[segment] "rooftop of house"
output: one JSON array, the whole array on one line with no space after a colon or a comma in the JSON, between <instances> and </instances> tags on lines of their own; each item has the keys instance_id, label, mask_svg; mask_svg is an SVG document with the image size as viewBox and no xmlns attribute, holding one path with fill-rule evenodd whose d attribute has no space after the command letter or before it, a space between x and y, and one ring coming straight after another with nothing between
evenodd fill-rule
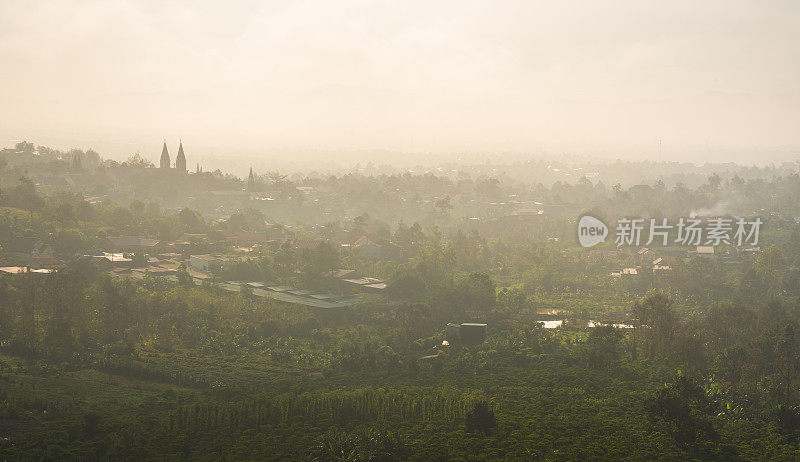
<instances>
[{"instance_id":1,"label":"rooftop of house","mask_svg":"<svg viewBox=\"0 0 800 462\"><path fill-rule=\"evenodd\" d=\"M350 269L339 269L334 272L334 277L339 278L348 278L356 276L357 272L356 270Z\"/></svg>"},{"instance_id":2,"label":"rooftop of house","mask_svg":"<svg viewBox=\"0 0 800 462\"><path fill-rule=\"evenodd\" d=\"M208 237L206 233L183 233L180 238L182 239L186 238L190 238L207 239L207 236Z\"/></svg>"},{"instance_id":3,"label":"rooftop of house","mask_svg":"<svg viewBox=\"0 0 800 462\"><path fill-rule=\"evenodd\" d=\"M190 258L193 259L207 261L211 262L214 261L218 261L219 259L220 258L210 255L204 254L202 255L191 255Z\"/></svg>"},{"instance_id":4,"label":"rooftop of house","mask_svg":"<svg viewBox=\"0 0 800 462\"><path fill-rule=\"evenodd\" d=\"M528 216L543 215L544 210L540 209L530 208L522 208L514 211L509 215L516 216Z\"/></svg>"},{"instance_id":5,"label":"rooftop of house","mask_svg":"<svg viewBox=\"0 0 800 462\"><path fill-rule=\"evenodd\" d=\"M117 237L109 237L108 239L111 243L113 245L117 247L131 247L135 246L142 247L154 247L158 245L160 241L156 239L151 239L138 236L119 236Z\"/></svg>"},{"instance_id":6,"label":"rooftop of house","mask_svg":"<svg viewBox=\"0 0 800 462\"><path fill-rule=\"evenodd\" d=\"M375 278L364 277L362 278L343 279L343 281L354 284L360 285L375 284L379 284L385 282Z\"/></svg>"},{"instance_id":7,"label":"rooftop of house","mask_svg":"<svg viewBox=\"0 0 800 462\"><path fill-rule=\"evenodd\" d=\"M174 274L177 270L173 268L167 268L159 266L151 266L153 267L146 268L145 271L149 273L162 274Z\"/></svg>"},{"instance_id":8,"label":"rooftop of house","mask_svg":"<svg viewBox=\"0 0 800 462\"><path fill-rule=\"evenodd\" d=\"M125 257L123 253L113 253L103 252L102 255L94 255L90 256L94 259L105 260L112 262L131 262L133 259Z\"/></svg>"},{"instance_id":9,"label":"rooftop of house","mask_svg":"<svg viewBox=\"0 0 800 462\"><path fill-rule=\"evenodd\" d=\"M643 184L638 184L630 187L628 191L633 192L649 192L653 190L651 186Z\"/></svg>"}]
</instances>

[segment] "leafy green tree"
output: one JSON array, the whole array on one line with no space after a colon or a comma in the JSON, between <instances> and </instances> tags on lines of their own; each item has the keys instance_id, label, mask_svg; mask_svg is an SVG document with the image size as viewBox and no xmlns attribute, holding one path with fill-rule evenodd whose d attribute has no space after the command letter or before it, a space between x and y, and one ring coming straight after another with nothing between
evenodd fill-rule
<instances>
[{"instance_id":1,"label":"leafy green tree","mask_svg":"<svg viewBox=\"0 0 800 462\"><path fill-rule=\"evenodd\" d=\"M130 205L130 208L133 213L135 217L139 218L143 217L145 211L145 207L146 207L144 203L138 200L134 200Z\"/></svg>"},{"instance_id":2,"label":"leafy green tree","mask_svg":"<svg viewBox=\"0 0 800 462\"><path fill-rule=\"evenodd\" d=\"M496 291L494 283L487 273L476 272L468 275L468 277L459 284L456 290L459 295L460 301L467 310L479 311L484 312L493 308L496 301Z\"/></svg>"},{"instance_id":3,"label":"leafy green tree","mask_svg":"<svg viewBox=\"0 0 800 462\"><path fill-rule=\"evenodd\" d=\"M643 345L647 358L665 358L669 356L674 346L680 323L672 308L673 302L667 297L661 294L656 294L634 304L634 311L636 319L635 324L639 340Z\"/></svg>"},{"instance_id":4,"label":"leafy green tree","mask_svg":"<svg viewBox=\"0 0 800 462\"><path fill-rule=\"evenodd\" d=\"M24 210L39 211L44 205L44 200L37 194L35 184L27 177L20 177L16 186L12 188L8 197L10 205Z\"/></svg>"},{"instance_id":5,"label":"leafy green tree","mask_svg":"<svg viewBox=\"0 0 800 462\"><path fill-rule=\"evenodd\" d=\"M449 194L443 198L439 199L435 202L435 208L438 214L445 216L449 214L449 213L453 208L451 202Z\"/></svg>"},{"instance_id":6,"label":"leafy green tree","mask_svg":"<svg viewBox=\"0 0 800 462\"><path fill-rule=\"evenodd\" d=\"M592 328L585 345L586 351L586 361L589 366L595 368L605 368L612 364L616 363L620 358L620 345L623 335L620 330L612 325L599 325Z\"/></svg>"},{"instance_id":7,"label":"leafy green tree","mask_svg":"<svg viewBox=\"0 0 800 462\"><path fill-rule=\"evenodd\" d=\"M300 259L301 268L303 272L303 277L307 286L316 286L323 280L323 276L326 275L340 266L340 256L337 249L332 246L329 242L321 242L314 250L305 249L301 252Z\"/></svg>"},{"instance_id":8,"label":"leafy green tree","mask_svg":"<svg viewBox=\"0 0 800 462\"><path fill-rule=\"evenodd\" d=\"M84 222L88 222L96 220L97 214L95 208L89 202L85 201L80 201L75 208L75 217L79 220Z\"/></svg>"},{"instance_id":9,"label":"leafy green tree","mask_svg":"<svg viewBox=\"0 0 800 462\"><path fill-rule=\"evenodd\" d=\"M281 277L285 279L297 268L297 255L290 243L286 242L278 249L273 260L275 265L276 273Z\"/></svg>"},{"instance_id":10,"label":"leafy green tree","mask_svg":"<svg viewBox=\"0 0 800 462\"><path fill-rule=\"evenodd\" d=\"M65 257L70 257L80 253L90 247L90 241L81 231L74 229L68 229L57 233L53 239L53 248L56 254Z\"/></svg>"},{"instance_id":11,"label":"leafy green tree","mask_svg":"<svg viewBox=\"0 0 800 462\"><path fill-rule=\"evenodd\" d=\"M207 231L207 226L201 215L198 212L188 208L184 208L177 214L182 228L182 232L191 233L203 233Z\"/></svg>"},{"instance_id":12,"label":"leafy green tree","mask_svg":"<svg viewBox=\"0 0 800 462\"><path fill-rule=\"evenodd\" d=\"M79 172L83 170L82 159L83 156L81 152L77 152L73 154L72 161L72 170L75 172Z\"/></svg>"},{"instance_id":13,"label":"leafy green tree","mask_svg":"<svg viewBox=\"0 0 800 462\"><path fill-rule=\"evenodd\" d=\"M399 330L402 337L409 342L415 340L424 336L431 318L431 308L427 303L405 303L398 306L397 311L397 317L399 325Z\"/></svg>"},{"instance_id":14,"label":"leafy green tree","mask_svg":"<svg viewBox=\"0 0 800 462\"><path fill-rule=\"evenodd\" d=\"M387 290L390 297L394 299L411 299L423 297L427 291L427 287L424 280L410 270L406 268L395 273L391 278L387 286Z\"/></svg>"},{"instance_id":15,"label":"leafy green tree","mask_svg":"<svg viewBox=\"0 0 800 462\"><path fill-rule=\"evenodd\" d=\"M63 202L57 206L54 212L57 219L63 226L63 224L74 220L76 216L74 206L68 202Z\"/></svg>"},{"instance_id":16,"label":"leafy green tree","mask_svg":"<svg viewBox=\"0 0 800 462\"><path fill-rule=\"evenodd\" d=\"M486 434L491 433L497 425L495 414L489 403L483 400L473 402L465 417L465 423L467 431L472 432L480 432Z\"/></svg>"},{"instance_id":17,"label":"leafy green tree","mask_svg":"<svg viewBox=\"0 0 800 462\"><path fill-rule=\"evenodd\" d=\"M511 288L502 288L497 291L497 304L514 313L520 313L526 307L527 299L525 293L517 287Z\"/></svg>"},{"instance_id":18,"label":"leafy green tree","mask_svg":"<svg viewBox=\"0 0 800 462\"><path fill-rule=\"evenodd\" d=\"M776 366L781 373L785 391L785 403L788 405L791 401L791 387L797 370L800 353L797 330L794 324L786 324L780 331L776 341L776 347L777 359Z\"/></svg>"},{"instance_id":19,"label":"leafy green tree","mask_svg":"<svg viewBox=\"0 0 800 462\"><path fill-rule=\"evenodd\" d=\"M182 286L186 287L190 287L194 285L193 278L189 273L186 264L182 263L179 267L177 271L177 275L178 283Z\"/></svg>"},{"instance_id":20,"label":"leafy green tree","mask_svg":"<svg viewBox=\"0 0 800 462\"><path fill-rule=\"evenodd\" d=\"M655 428L661 430L670 435L678 446L684 447L692 445L702 441L713 442L718 440L719 436L712 423L711 417L714 411L713 404L707 397L705 391L694 379L684 376L677 376L673 382L656 392L646 403L646 407L651 424Z\"/></svg>"}]
</instances>

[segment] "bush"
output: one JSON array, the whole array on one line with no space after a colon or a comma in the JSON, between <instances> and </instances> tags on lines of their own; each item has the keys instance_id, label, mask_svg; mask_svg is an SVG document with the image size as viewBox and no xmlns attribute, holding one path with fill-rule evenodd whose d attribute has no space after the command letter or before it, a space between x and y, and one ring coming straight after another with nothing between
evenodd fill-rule
<instances>
[{"instance_id":1,"label":"bush","mask_svg":"<svg viewBox=\"0 0 800 462\"><path fill-rule=\"evenodd\" d=\"M496 419L494 413L489 404L485 401L478 401L473 404L471 409L467 411L465 418L466 429L470 432L481 432L488 435L497 425Z\"/></svg>"}]
</instances>

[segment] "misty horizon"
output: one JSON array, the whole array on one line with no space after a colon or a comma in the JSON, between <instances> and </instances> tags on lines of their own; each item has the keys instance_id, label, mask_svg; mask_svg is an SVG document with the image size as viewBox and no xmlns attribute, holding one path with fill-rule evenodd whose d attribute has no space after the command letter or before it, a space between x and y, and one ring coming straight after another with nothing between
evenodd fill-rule
<instances>
[{"instance_id":1,"label":"misty horizon","mask_svg":"<svg viewBox=\"0 0 800 462\"><path fill-rule=\"evenodd\" d=\"M391 152L434 154L557 156L563 153L590 158L763 164L793 160L800 150L796 129L800 120L800 83L796 77L800 63L800 7L790 2L671 3L668 9L641 2L624 2L606 6L578 2L553 6L542 2L523 5L476 3L441 4L434 8L353 2L330 4L237 2L223 6L210 3L190 6L142 2L11 2L0 4L0 103L11 109L0 113L0 141L9 146L20 139L59 148L93 148L113 159L123 159L136 152L149 159L158 154L161 140L183 138L199 155L219 158L287 152ZM390 155L375 161L391 163Z\"/></svg>"},{"instance_id":2,"label":"misty horizon","mask_svg":"<svg viewBox=\"0 0 800 462\"><path fill-rule=\"evenodd\" d=\"M707 150L672 152L657 144L654 149L625 151L617 149L573 150L542 150L525 152L505 151L452 152L402 151L386 149L311 149L262 147L236 148L221 146L197 146L182 138L162 139L157 142L135 143L104 142L100 141L68 142L61 138L42 137L42 141L36 138L12 138L0 143L0 147L13 147L16 143L25 141L66 152L72 149L95 150L104 158L122 162L136 154L157 165L164 141L171 152L177 152L179 141L183 141L186 148L192 155L192 169L197 163L203 169L220 170L240 176L245 175L250 167L266 170L279 170L287 173L316 171L331 172L347 171L358 166L372 165L390 167L395 169L430 168L454 163L472 165L489 163L503 165L529 161L558 162L575 165L590 164L606 164L618 162L634 162L675 163L699 166L733 164L743 167L763 167L797 162L800 156L796 150L733 150L717 151Z\"/></svg>"}]
</instances>

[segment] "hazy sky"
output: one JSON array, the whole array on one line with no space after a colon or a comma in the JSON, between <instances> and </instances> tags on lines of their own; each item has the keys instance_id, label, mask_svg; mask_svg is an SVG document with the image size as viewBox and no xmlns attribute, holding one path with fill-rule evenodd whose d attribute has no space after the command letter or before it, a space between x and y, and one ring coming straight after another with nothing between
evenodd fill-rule
<instances>
[{"instance_id":1,"label":"hazy sky","mask_svg":"<svg viewBox=\"0 0 800 462\"><path fill-rule=\"evenodd\" d=\"M0 1L0 143L25 138L41 144L106 147L116 156L143 146L153 159L163 137L176 144L179 136L195 148L270 149L382 149L441 152L615 151L651 156L662 138L665 153L691 152L760 151L784 157L800 153L800 1L679 1L549 2L279 1L169 2L161 1Z\"/></svg>"}]
</instances>

